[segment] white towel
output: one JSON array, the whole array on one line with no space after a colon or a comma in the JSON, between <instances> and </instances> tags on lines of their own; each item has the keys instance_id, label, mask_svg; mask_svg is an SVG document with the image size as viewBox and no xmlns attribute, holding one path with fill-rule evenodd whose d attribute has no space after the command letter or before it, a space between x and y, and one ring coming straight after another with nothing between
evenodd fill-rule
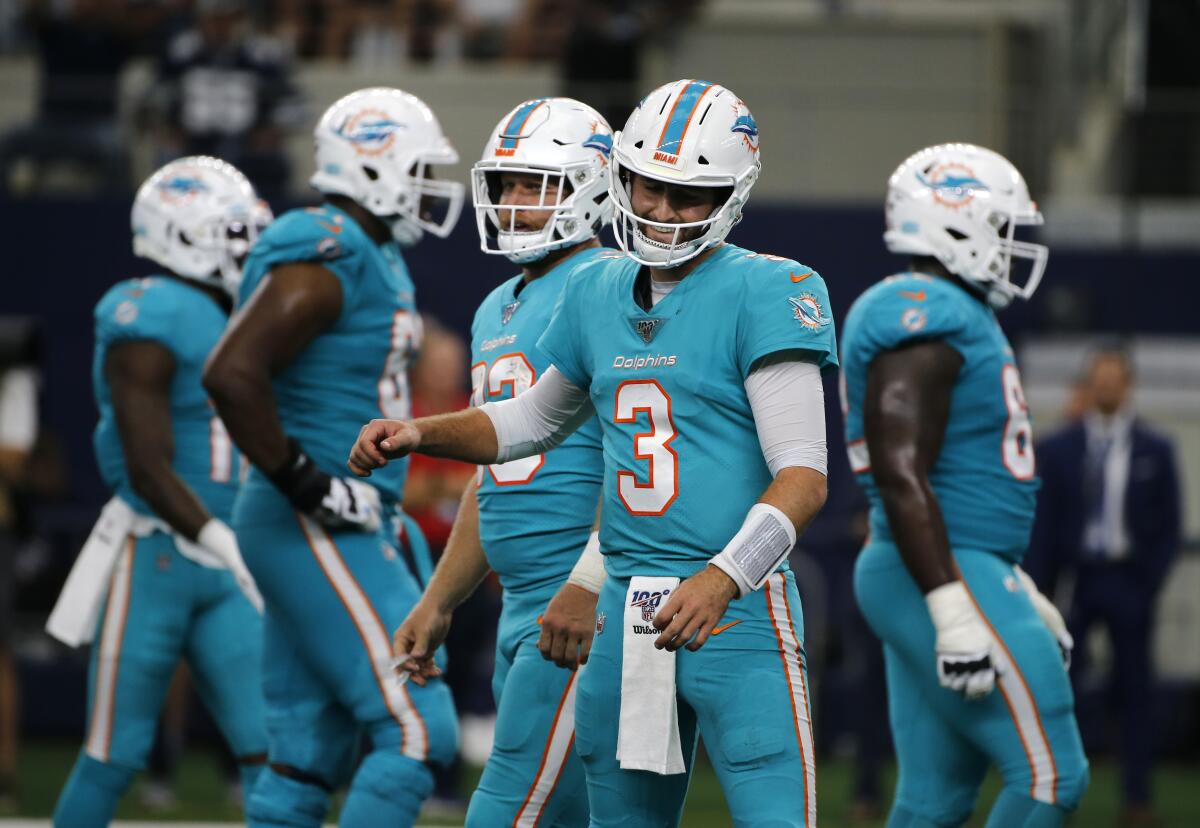
<instances>
[{"instance_id":1,"label":"white towel","mask_svg":"<svg viewBox=\"0 0 1200 828\"><path fill-rule=\"evenodd\" d=\"M114 496L105 506L75 561L45 628L47 632L69 646L76 647L93 640L99 615L119 552L133 529L135 514L123 500Z\"/></svg>"},{"instance_id":2,"label":"white towel","mask_svg":"<svg viewBox=\"0 0 1200 828\"><path fill-rule=\"evenodd\" d=\"M626 599L623 626L623 659L617 757L622 769L650 771L664 776L685 772L678 726L676 695L675 652L656 649L653 644L659 633L650 622L680 581L679 577L636 577L631 579Z\"/></svg>"}]
</instances>

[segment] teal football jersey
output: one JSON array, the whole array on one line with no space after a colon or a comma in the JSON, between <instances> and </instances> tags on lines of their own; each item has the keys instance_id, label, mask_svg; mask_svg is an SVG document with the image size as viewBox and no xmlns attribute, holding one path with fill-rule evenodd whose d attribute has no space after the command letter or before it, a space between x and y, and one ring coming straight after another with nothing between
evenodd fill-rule
<instances>
[{"instance_id":1,"label":"teal football jersey","mask_svg":"<svg viewBox=\"0 0 1200 828\"><path fill-rule=\"evenodd\" d=\"M342 290L342 310L337 322L310 342L274 380L273 387L283 427L326 474L347 476L346 458L363 425L373 418L411 419L411 400L407 378L408 365L420 346L421 328L415 305L415 289L396 241L376 245L350 216L332 205L289 211L271 224L256 242L245 264L239 301L244 305L274 266L308 261L322 265L339 280ZM400 498L408 466L407 458L376 471L366 482L377 487L388 504ZM263 480L256 471L249 480L256 488Z\"/></svg>"},{"instance_id":2,"label":"teal football jersey","mask_svg":"<svg viewBox=\"0 0 1200 828\"><path fill-rule=\"evenodd\" d=\"M592 527L603 474L599 423L593 417L552 452L483 468L478 492L480 537L490 565L507 591L522 592L561 585L583 550ZM528 389L552 362L537 344L549 321L568 277L575 269L611 251L600 247L578 252L523 288L522 276L513 277L492 291L479 307L472 325L472 404L509 398Z\"/></svg>"},{"instance_id":3,"label":"teal football jersey","mask_svg":"<svg viewBox=\"0 0 1200 828\"><path fill-rule=\"evenodd\" d=\"M132 490L114 414L112 395L103 369L108 347L123 341L153 341L170 350L176 363L170 391L173 448L172 467L217 519L229 520L240 477L240 457L211 406L201 381L204 364L228 322L224 309L198 287L174 278L160 276L122 281L110 289L95 307L95 342L92 371L94 395L101 416L94 433L94 446L102 477L113 492L142 514L153 515L151 509Z\"/></svg>"},{"instance_id":4,"label":"teal football jersey","mask_svg":"<svg viewBox=\"0 0 1200 828\"><path fill-rule=\"evenodd\" d=\"M947 280L921 274L905 273L892 276L871 287L854 303L846 319L841 348L847 445L852 469L870 501L870 524L873 539L892 540L880 496L872 478L863 428L863 404L869 365L878 354L913 341L942 340L959 352L964 361L952 393L949 417L940 454L930 473L930 481L939 502L952 547L994 551L1018 562L1024 553L1033 521L1037 488L1032 427L1012 349L991 308Z\"/></svg>"},{"instance_id":5,"label":"teal football jersey","mask_svg":"<svg viewBox=\"0 0 1200 828\"><path fill-rule=\"evenodd\" d=\"M791 260L758 254L727 244L717 249L651 310L645 311L634 298L639 265L620 253L609 253L573 272L539 346L566 377L589 392L601 427L605 467L601 543L609 572L619 577L638 575L690 576L726 545L772 479L762 453L744 381L758 359L779 351L804 350L821 368L836 365L834 328L825 284L816 272Z\"/></svg>"}]
</instances>

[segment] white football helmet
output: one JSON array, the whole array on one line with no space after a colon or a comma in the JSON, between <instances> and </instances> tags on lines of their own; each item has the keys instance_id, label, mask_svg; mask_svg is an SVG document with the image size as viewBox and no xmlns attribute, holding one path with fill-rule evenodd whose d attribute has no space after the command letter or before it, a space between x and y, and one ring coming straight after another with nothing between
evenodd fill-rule
<instances>
[{"instance_id":1,"label":"white football helmet","mask_svg":"<svg viewBox=\"0 0 1200 828\"><path fill-rule=\"evenodd\" d=\"M907 158L888 179L885 243L892 253L935 257L949 270L982 290L994 308L1005 308L1015 296L1029 300L1043 276L1048 256L1048 247L1014 239L1016 227L1042 225L1043 219L1020 172L1006 158L991 150L970 144L952 143L928 147ZM1031 260L1031 271L1022 286L1011 280L1011 269L1014 257Z\"/></svg>"},{"instance_id":2,"label":"white football helmet","mask_svg":"<svg viewBox=\"0 0 1200 828\"><path fill-rule=\"evenodd\" d=\"M612 216L612 204L609 195L609 158L613 142L612 131L605 119L590 106L569 98L545 98L524 102L501 119L487 141L481 158L472 169L473 196L481 247L485 253L502 255L518 265L540 260L552 251L590 240ZM539 204L520 207L520 212L533 211L548 213L546 225L535 231L520 231L515 227L518 210L501 206L501 174L507 172L542 176L542 192ZM546 193L551 184L557 184L557 195L548 201Z\"/></svg>"},{"instance_id":3,"label":"white football helmet","mask_svg":"<svg viewBox=\"0 0 1200 828\"><path fill-rule=\"evenodd\" d=\"M259 234L273 218L269 207L256 194L248 179L232 165L214 157L192 156L171 161L151 175L137 190L131 213L134 254L154 261L177 275L209 285L222 287L235 297L241 278L241 263Z\"/></svg>"},{"instance_id":4,"label":"white football helmet","mask_svg":"<svg viewBox=\"0 0 1200 828\"><path fill-rule=\"evenodd\" d=\"M642 100L614 140L611 191L616 210L614 229L619 246L638 263L661 268L673 267L722 242L739 218L760 170L758 127L746 104L731 91L719 85L699 80L681 80L659 87ZM674 239L669 245L650 238L643 233L640 226L652 224L635 216L631 198L632 181L629 172L673 184L728 189L728 194L706 219L697 222L653 225L674 229ZM695 238L684 238L693 227L702 229Z\"/></svg>"},{"instance_id":5,"label":"white football helmet","mask_svg":"<svg viewBox=\"0 0 1200 828\"><path fill-rule=\"evenodd\" d=\"M425 231L443 238L451 233L461 210L464 191L462 183L431 179L432 166L458 163L458 156L431 109L417 97L397 89L380 87L359 90L343 97L328 108L314 130L316 169L309 183L321 193L342 195L350 198L389 225L396 240L407 247L419 241Z\"/></svg>"}]
</instances>

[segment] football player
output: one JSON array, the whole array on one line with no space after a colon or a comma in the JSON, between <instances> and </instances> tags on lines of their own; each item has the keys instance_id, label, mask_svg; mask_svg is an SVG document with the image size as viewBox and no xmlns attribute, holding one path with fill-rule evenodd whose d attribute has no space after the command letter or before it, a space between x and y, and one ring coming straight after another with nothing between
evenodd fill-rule
<instances>
[{"instance_id":1,"label":"football player","mask_svg":"<svg viewBox=\"0 0 1200 828\"><path fill-rule=\"evenodd\" d=\"M341 816L342 826L411 826L432 787L431 763L447 763L456 753L457 726L449 690L438 680L424 687L399 686L391 672L390 634L420 597L419 581L396 550L392 522L407 466L399 463L369 484L340 476L341 455L366 416L407 416L411 405L406 371L421 337L411 280L399 247L416 243L424 234L447 235L461 207L462 186L434 179L434 167L458 160L433 113L421 100L398 89L372 88L349 94L329 107L315 129L316 169L310 183L325 196L321 207L288 211L257 242L246 264L238 311L205 370L205 383L236 445L254 465L236 503L233 527L266 600L264 681L270 762L246 804L252 826L320 826L327 811L329 795L348 775L363 730L372 748L355 771ZM423 547L418 527L404 519L405 534L414 547Z\"/></svg>"},{"instance_id":2,"label":"football player","mask_svg":"<svg viewBox=\"0 0 1200 828\"><path fill-rule=\"evenodd\" d=\"M412 450L487 463L530 457L554 447L595 410L603 436L605 471L600 543L607 575L598 600L597 633L577 690L576 747L586 769L592 826L672 826L679 822L698 734L703 736L737 826L816 825L815 771L799 597L785 559L824 501L826 460L821 369L836 364L833 326L825 284L817 273L793 260L754 253L723 241L737 221L760 170L758 128L748 108L732 91L711 82L681 79L650 92L614 139L611 189L620 254L607 254L571 275L540 346L552 363L528 393L475 410L410 422L378 421L366 426L352 452L350 468L363 475Z\"/></svg>"},{"instance_id":3,"label":"football player","mask_svg":"<svg viewBox=\"0 0 1200 828\"><path fill-rule=\"evenodd\" d=\"M264 765L267 741L261 692L261 600L240 556L235 536L228 524L239 483L240 460L201 385L202 366L225 328L245 255L270 214L245 177L230 164L208 156L176 159L153 174L137 191L132 211L133 251L160 266L157 275L123 281L111 288L96 306L93 384L100 417L93 439L98 463L113 496L80 556L48 627L71 645L97 638L90 657L87 739L57 804L53 825L68 828L109 825L117 803L150 752L162 703L179 659L187 660L200 693L238 760L243 786L247 792ZM101 619L79 608L104 603Z\"/></svg>"},{"instance_id":4,"label":"football player","mask_svg":"<svg viewBox=\"0 0 1200 828\"><path fill-rule=\"evenodd\" d=\"M493 686L497 709L495 744L467 812L467 826L587 824L588 811L583 769L573 748L576 672L565 671L538 654L572 669L587 660L603 568L592 527L603 474L599 423L593 418L551 452L481 468L479 484L466 489L448 546L421 601L395 634L395 650L411 659L405 664L422 683L433 653L446 637L454 609L470 595L490 569L498 574L503 590ZM608 192L612 131L593 108L569 98L548 98L524 102L499 120L473 170L474 203L483 251L506 258L522 270L493 290L477 310L472 328L472 403L478 406L524 393L551 365L537 345L571 272L605 253L596 236L613 214ZM593 550L572 577L572 570L591 537Z\"/></svg>"},{"instance_id":5,"label":"football player","mask_svg":"<svg viewBox=\"0 0 1200 828\"><path fill-rule=\"evenodd\" d=\"M857 602L884 645L891 723L901 770L888 826L957 826L970 817L985 770L995 765L1005 785L986 823L994 828L1052 828L1077 805L1087 785L1088 770L1073 712L1072 692L1063 663L1071 644L1060 615L1019 568L1033 523L1037 484L1031 424L1014 355L994 311L1033 294L1046 266L1047 248L1017 238L1018 229L1043 222L1018 169L997 153L970 144L945 144L924 149L903 162L888 181L886 243L890 251L911 256L909 270L887 278L861 295L847 316L842 346L850 462L870 501L870 539L855 565ZM1014 264L1029 265L1026 279L1014 274Z\"/></svg>"}]
</instances>

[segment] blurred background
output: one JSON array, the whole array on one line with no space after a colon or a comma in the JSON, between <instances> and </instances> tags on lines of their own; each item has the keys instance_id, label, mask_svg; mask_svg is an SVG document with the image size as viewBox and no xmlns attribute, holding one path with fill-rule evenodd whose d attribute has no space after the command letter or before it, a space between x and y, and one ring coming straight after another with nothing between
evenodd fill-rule
<instances>
[{"instance_id":1,"label":"blurred background","mask_svg":"<svg viewBox=\"0 0 1200 828\"><path fill-rule=\"evenodd\" d=\"M463 181L496 120L521 100L558 93L578 97L603 111L617 129L646 90L679 77L703 77L729 86L751 106L761 130L763 173L733 243L801 260L824 274L839 319L866 286L903 265L882 248L882 198L888 173L916 148L951 140L980 143L1004 153L1023 171L1045 215L1050 264L1038 295L1001 315L1018 354L1038 438L1064 440L1096 410L1136 411L1142 431L1165 440L1170 461L1140 464L1136 451L1126 479L1126 509L1155 516L1145 539L1135 531L1121 560L1095 562L1071 546L1048 499L1088 489L1087 474L1052 450L1038 458L1053 465L1029 568L1070 619L1078 642L1073 678L1093 782L1074 825L1200 825L1200 378L1200 62L1200 0L204 0L0 0L0 234L5 252L0 300L0 814L45 818L78 748L85 717L86 655L56 645L40 629L67 571L106 496L92 456L91 310L110 283L153 269L132 257L128 216L133 189L156 165L185 153L219 154L244 170L277 212L311 201L311 130L322 110L342 94L370 85L398 86L429 102L463 159L456 176ZM834 376L828 379L831 498L793 558L804 602L825 824L879 825L894 779L879 648L853 605L849 575L865 528L864 507L844 458ZM419 414L459 408L467 401L467 329L477 303L512 267L480 252L473 220L466 214L449 240L429 239L407 253L430 332L414 379ZM213 729L181 672L170 697L151 773L128 798L120 814L164 819L237 818L236 796ZM500 590L490 583L456 621L450 677L464 722L463 766L440 781L438 799L450 822L489 748L491 647ZM430 461L415 464L406 500L437 548L444 540L469 469ZM685 825L728 825L714 777L703 769L694 780ZM1117 590L1098 594L1097 576Z\"/></svg>"}]
</instances>

